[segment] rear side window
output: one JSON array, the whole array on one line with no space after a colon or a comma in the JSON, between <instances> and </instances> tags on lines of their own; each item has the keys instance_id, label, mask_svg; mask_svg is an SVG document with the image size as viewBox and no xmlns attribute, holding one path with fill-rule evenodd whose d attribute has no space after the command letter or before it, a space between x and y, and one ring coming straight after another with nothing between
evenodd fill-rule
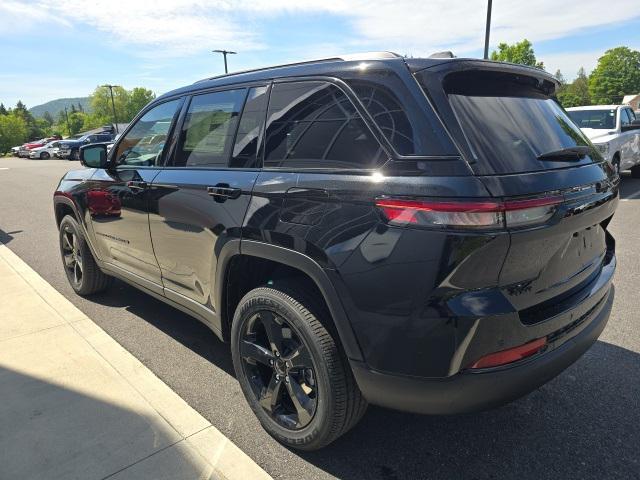
<instances>
[{"instance_id":1,"label":"rear side window","mask_svg":"<svg viewBox=\"0 0 640 480\"><path fill-rule=\"evenodd\" d=\"M184 121L174 162L174 166L211 166L226 167L227 165L236 129L239 113L244 101L246 89L239 89L198 95L192 98Z\"/></svg>"},{"instance_id":2,"label":"rear side window","mask_svg":"<svg viewBox=\"0 0 640 480\"><path fill-rule=\"evenodd\" d=\"M445 89L451 106L467 140L473 156L473 167L476 172L486 174L504 174L537 171L591 163L591 155L578 160L568 154L564 156L558 155L549 161L549 154L566 150L576 146L588 146L588 142L582 133L553 98L537 88L537 79L511 74L472 71L452 74L445 79ZM600 159L597 153L592 151L595 159ZM546 153L547 159L538 159Z\"/></svg>"},{"instance_id":3,"label":"rear side window","mask_svg":"<svg viewBox=\"0 0 640 480\"><path fill-rule=\"evenodd\" d=\"M252 168L259 167L259 148L266 114L268 95L268 91L267 87L255 87L250 89L243 110L234 144L232 155L229 166L236 168Z\"/></svg>"},{"instance_id":4,"label":"rear side window","mask_svg":"<svg viewBox=\"0 0 640 480\"><path fill-rule=\"evenodd\" d=\"M327 82L310 81L274 84L269 103L264 167L296 168L365 169L374 168L385 161L386 157L377 140L364 122L347 96L336 86Z\"/></svg>"}]
</instances>

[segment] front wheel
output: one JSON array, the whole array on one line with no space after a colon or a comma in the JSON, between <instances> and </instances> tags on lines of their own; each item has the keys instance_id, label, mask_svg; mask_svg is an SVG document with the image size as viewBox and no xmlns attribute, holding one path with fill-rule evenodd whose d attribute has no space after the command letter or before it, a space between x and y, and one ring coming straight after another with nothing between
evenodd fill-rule
<instances>
[{"instance_id":1,"label":"front wheel","mask_svg":"<svg viewBox=\"0 0 640 480\"><path fill-rule=\"evenodd\" d=\"M73 150L70 154L69 159L72 160L79 160L80 158L79 150Z\"/></svg>"},{"instance_id":2,"label":"front wheel","mask_svg":"<svg viewBox=\"0 0 640 480\"><path fill-rule=\"evenodd\" d=\"M323 309L313 307L313 303L301 290L287 286L258 287L245 295L236 309L231 334L233 363L237 377L247 401L267 432L283 444L302 450L315 450L326 446L355 425L365 412L367 405L355 382L347 360L339 347L338 340L318 317Z\"/></svg>"},{"instance_id":3,"label":"front wheel","mask_svg":"<svg viewBox=\"0 0 640 480\"><path fill-rule=\"evenodd\" d=\"M108 276L102 272L96 263L77 222L72 216L68 215L63 218L60 224L59 231L59 236L60 250L64 267L68 280L74 291L80 295L88 295L105 290L111 283L112 277Z\"/></svg>"},{"instance_id":4,"label":"front wheel","mask_svg":"<svg viewBox=\"0 0 640 480\"><path fill-rule=\"evenodd\" d=\"M640 178L640 165L636 165L631 168L631 174L632 178Z\"/></svg>"},{"instance_id":5,"label":"front wheel","mask_svg":"<svg viewBox=\"0 0 640 480\"><path fill-rule=\"evenodd\" d=\"M50 154L47 152L42 152L40 155L40 159L41 159L45 160L50 158Z\"/></svg>"}]
</instances>

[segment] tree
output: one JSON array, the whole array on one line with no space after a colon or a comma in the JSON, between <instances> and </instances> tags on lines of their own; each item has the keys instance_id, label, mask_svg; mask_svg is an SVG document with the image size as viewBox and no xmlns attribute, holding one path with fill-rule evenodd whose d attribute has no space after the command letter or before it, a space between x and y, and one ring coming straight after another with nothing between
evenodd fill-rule
<instances>
[{"instance_id":1,"label":"tree","mask_svg":"<svg viewBox=\"0 0 640 480\"><path fill-rule=\"evenodd\" d=\"M563 75L560 70L559 68L554 75L554 76L558 81L561 85L565 85L566 83L565 79Z\"/></svg>"},{"instance_id":2,"label":"tree","mask_svg":"<svg viewBox=\"0 0 640 480\"><path fill-rule=\"evenodd\" d=\"M86 114L79 112L74 112L68 114L69 118L70 135L74 135L80 132L84 129L86 118Z\"/></svg>"},{"instance_id":3,"label":"tree","mask_svg":"<svg viewBox=\"0 0 640 480\"><path fill-rule=\"evenodd\" d=\"M0 154L5 153L15 146L20 145L26 141L28 137L28 129L25 121L20 115L13 114L4 115L0 116Z\"/></svg>"},{"instance_id":4,"label":"tree","mask_svg":"<svg viewBox=\"0 0 640 480\"><path fill-rule=\"evenodd\" d=\"M499 43L497 51L493 51L490 56L491 60L522 64L543 69L545 68L543 62L538 62L533 49L532 43L525 38L523 41L510 45L506 43Z\"/></svg>"},{"instance_id":5,"label":"tree","mask_svg":"<svg viewBox=\"0 0 640 480\"><path fill-rule=\"evenodd\" d=\"M53 125L54 121L54 120L50 112L49 111L45 111L42 118L46 121L49 126Z\"/></svg>"},{"instance_id":6,"label":"tree","mask_svg":"<svg viewBox=\"0 0 640 480\"><path fill-rule=\"evenodd\" d=\"M572 83L561 85L559 89L556 91L556 95L562 106L566 108L577 106L591 105L591 101L588 88L588 78L582 66L578 71L576 79Z\"/></svg>"},{"instance_id":7,"label":"tree","mask_svg":"<svg viewBox=\"0 0 640 480\"><path fill-rule=\"evenodd\" d=\"M102 123L114 123L112 103L109 89L105 87L97 87L92 95L90 95L90 103L92 107L93 114L98 118L102 119ZM121 87L114 87L113 90L114 101L117 119L121 122L126 120L128 116L127 108L129 99L129 92Z\"/></svg>"},{"instance_id":8,"label":"tree","mask_svg":"<svg viewBox=\"0 0 640 480\"><path fill-rule=\"evenodd\" d=\"M84 112L84 109L81 103L79 102L78 101L78 106L77 111L82 112Z\"/></svg>"},{"instance_id":9,"label":"tree","mask_svg":"<svg viewBox=\"0 0 640 480\"><path fill-rule=\"evenodd\" d=\"M0 115L6 115L8 114L7 110L2 102L1 104L0 102Z\"/></svg>"},{"instance_id":10,"label":"tree","mask_svg":"<svg viewBox=\"0 0 640 480\"><path fill-rule=\"evenodd\" d=\"M627 47L622 46L608 50L599 59L596 67L589 78L588 87L591 99L596 104L609 104L620 103L624 95L629 94L640 93L640 51L632 50Z\"/></svg>"},{"instance_id":11,"label":"tree","mask_svg":"<svg viewBox=\"0 0 640 480\"><path fill-rule=\"evenodd\" d=\"M74 104L71 104L70 109L70 113L76 113L76 108Z\"/></svg>"},{"instance_id":12,"label":"tree","mask_svg":"<svg viewBox=\"0 0 640 480\"><path fill-rule=\"evenodd\" d=\"M129 100L127 106L127 117L122 120L126 122L130 122L140 110L155 98L155 94L151 90L144 88L140 87L136 87L132 89L129 96Z\"/></svg>"}]
</instances>

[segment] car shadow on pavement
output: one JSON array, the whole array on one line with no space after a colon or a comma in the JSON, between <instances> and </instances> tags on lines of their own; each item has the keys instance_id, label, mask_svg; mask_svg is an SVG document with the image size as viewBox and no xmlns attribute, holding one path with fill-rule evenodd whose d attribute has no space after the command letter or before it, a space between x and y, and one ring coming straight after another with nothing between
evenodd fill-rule
<instances>
[{"instance_id":1,"label":"car shadow on pavement","mask_svg":"<svg viewBox=\"0 0 640 480\"><path fill-rule=\"evenodd\" d=\"M492 411L456 416L425 416L405 414L371 406L359 426L322 451L300 454L306 460L340 479L378 478L388 480L425 478L434 479L563 478L640 478L640 428L640 355L627 349L599 341L573 366L551 382L518 401Z\"/></svg>"},{"instance_id":2,"label":"car shadow on pavement","mask_svg":"<svg viewBox=\"0 0 640 480\"><path fill-rule=\"evenodd\" d=\"M620 191L620 199L640 199L640 179L632 178L630 172L622 172L621 176Z\"/></svg>"},{"instance_id":3,"label":"car shadow on pavement","mask_svg":"<svg viewBox=\"0 0 640 480\"><path fill-rule=\"evenodd\" d=\"M131 287L119 280L115 280L113 286L105 292L91 296L91 301L105 306L123 308L144 320L205 359L211 362L231 376L235 376L232 363L229 347L218 339L216 335L206 326L192 317L138 290Z\"/></svg>"}]
</instances>

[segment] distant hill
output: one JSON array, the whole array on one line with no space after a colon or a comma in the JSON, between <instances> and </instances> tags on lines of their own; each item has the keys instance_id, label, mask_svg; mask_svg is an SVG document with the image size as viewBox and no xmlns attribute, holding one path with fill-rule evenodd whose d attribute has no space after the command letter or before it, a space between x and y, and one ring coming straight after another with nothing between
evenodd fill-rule
<instances>
[{"instance_id":1,"label":"distant hill","mask_svg":"<svg viewBox=\"0 0 640 480\"><path fill-rule=\"evenodd\" d=\"M66 106L68 110L70 110L72 103L77 110L79 102L81 104L85 112L90 112L89 97L78 97L74 98L62 98L53 100L40 105L29 108L29 110L34 117L42 117L47 110L54 118Z\"/></svg>"}]
</instances>

